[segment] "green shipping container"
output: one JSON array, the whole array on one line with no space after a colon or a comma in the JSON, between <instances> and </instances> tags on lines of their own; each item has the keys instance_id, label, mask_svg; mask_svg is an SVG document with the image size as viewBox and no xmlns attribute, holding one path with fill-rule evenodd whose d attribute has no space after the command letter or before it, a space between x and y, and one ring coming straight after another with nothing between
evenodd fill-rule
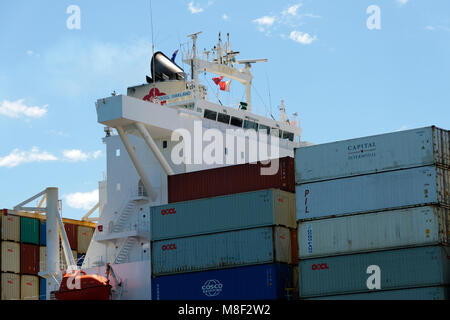
<instances>
[{"instance_id":1,"label":"green shipping container","mask_svg":"<svg viewBox=\"0 0 450 320\"><path fill-rule=\"evenodd\" d=\"M20 224L21 230L20 234L21 242L26 243L32 244L39 245L39 220L37 219L29 218L25 217L21 217L21 221Z\"/></svg>"}]
</instances>

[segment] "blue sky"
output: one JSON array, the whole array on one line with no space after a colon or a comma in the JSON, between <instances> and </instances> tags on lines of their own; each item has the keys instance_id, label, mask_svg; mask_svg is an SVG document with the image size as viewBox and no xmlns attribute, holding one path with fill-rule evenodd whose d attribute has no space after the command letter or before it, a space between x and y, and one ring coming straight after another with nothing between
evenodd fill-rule
<instances>
[{"instance_id":1,"label":"blue sky","mask_svg":"<svg viewBox=\"0 0 450 320\"><path fill-rule=\"evenodd\" d=\"M268 63L254 65L253 104L260 113L275 112L281 99L285 99L289 115L298 112L303 130L303 140L320 143L431 125L450 129L450 2L445 0L362 0L244 1L190 0L154 1L152 5L155 49L170 55L187 41L186 35L200 30L199 49L210 48L217 42L217 32L230 33L233 49L241 51L240 58L268 58ZM97 123L94 101L115 91L126 94L126 87L143 83L149 71L151 47L150 1L61 0L17 1L0 3L0 132L0 207L10 208L48 186L59 187L65 217L80 218L95 201L98 183L106 169L105 147L102 143L103 127ZM66 23L70 15L66 11L70 5L77 5L81 12L81 29L68 29ZM366 11L372 4L380 8L381 29L369 30L366 23L370 15ZM223 96L222 102L236 103L243 93L233 86L232 92Z\"/></svg>"}]
</instances>

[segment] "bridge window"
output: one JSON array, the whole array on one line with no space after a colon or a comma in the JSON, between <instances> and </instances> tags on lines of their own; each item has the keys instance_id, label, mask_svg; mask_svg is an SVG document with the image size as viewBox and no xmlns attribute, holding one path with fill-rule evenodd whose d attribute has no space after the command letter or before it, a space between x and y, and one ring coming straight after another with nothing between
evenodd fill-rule
<instances>
[{"instance_id":1,"label":"bridge window","mask_svg":"<svg viewBox=\"0 0 450 320\"><path fill-rule=\"evenodd\" d=\"M283 132L283 139L290 140L288 141L293 141L294 139L294 133L288 132Z\"/></svg>"},{"instance_id":2,"label":"bridge window","mask_svg":"<svg viewBox=\"0 0 450 320\"><path fill-rule=\"evenodd\" d=\"M231 117L231 122L230 124L234 126L241 127L242 129L242 126L243 120L239 118L233 117Z\"/></svg>"},{"instance_id":3,"label":"bridge window","mask_svg":"<svg viewBox=\"0 0 450 320\"><path fill-rule=\"evenodd\" d=\"M217 116L217 112L206 109L205 108L204 117L204 118L216 121Z\"/></svg>"},{"instance_id":4,"label":"bridge window","mask_svg":"<svg viewBox=\"0 0 450 320\"><path fill-rule=\"evenodd\" d=\"M217 121L222 123L229 124L230 122L230 118L232 118L228 115L221 113L219 113L218 116Z\"/></svg>"},{"instance_id":5,"label":"bridge window","mask_svg":"<svg viewBox=\"0 0 450 320\"><path fill-rule=\"evenodd\" d=\"M258 124L255 122L247 120L245 120L244 123L244 128L247 129L252 129L257 130L258 128Z\"/></svg>"},{"instance_id":6,"label":"bridge window","mask_svg":"<svg viewBox=\"0 0 450 320\"><path fill-rule=\"evenodd\" d=\"M268 135L270 132L270 127L262 124L259 124L259 129L260 131L264 131L265 130Z\"/></svg>"}]
</instances>

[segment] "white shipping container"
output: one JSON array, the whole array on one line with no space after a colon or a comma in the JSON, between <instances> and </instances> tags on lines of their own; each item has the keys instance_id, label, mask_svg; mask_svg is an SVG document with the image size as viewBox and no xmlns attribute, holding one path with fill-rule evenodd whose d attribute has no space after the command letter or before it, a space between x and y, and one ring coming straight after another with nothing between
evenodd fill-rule
<instances>
[{"instance_id":1,"label":"white shipping container","mask_svg":"<svg viewBox=\"0 0 450 320\"><path fill-rule=\"evenodd\" d=\"M20 300L20 288L21 286L20 275L16 274L8 273L1 273L1 300Z\"/></svg>"},{"instance_id":2,"label":"white shipping container","mask_svg":"<svg viewBox=\"0 0 450 320\"><path fill-rule=\"evenodd\" d=\"M448 245L450 241L450 209L427 206L421 207L348 216L328 219L300 222L298 226L299 258L303 259L382 250L389 249L438 244Z\"/></svg>"},{"instance_id":3,"label":"white shipping container","mask_svg":"<svg viewBox=\"0 0 450 320\"><path fill-rule=\"evenodd\" d=\"M439 164L450 168L450 131L443 130L435 127L428 127L417 129L397 132L329 143L295 149L295 157L296 185L308 182L319 181L386 171Z\"/></svg>"},{"instance_id":4,"label":"white shipping container","mask_svg":"<svg viewBox=\"0 0 450 320\"><path fill-rule=\"evenodd\" d=\"M2 241L1 246L1 271L4 272L20 273L20 244L18 243L6 241Z\"/></svg>"},{"instance_id":5,"label":"white shipping container","mask_svg":"<svg viewBox=\"0 0 450 320\"><path fill-rule=\"evenodd\" d=\"M422 167L416 168L386 172L347 178L304 184L296 186L296 220L314 219L351 214L385 210L405 207L435 204L450 205L450 170L434 167Z\"/></svg>"},{"instance_id":6,"label":"white shipping container","mask_svg":"<svg viewBox=\"0 0 450 320\"><path fill-rule=\"evenodd\" d=\"M22 275L21 278L21 300L39 300L39 279L37 276L27 275Z\"/></svg>"}]
</instances>

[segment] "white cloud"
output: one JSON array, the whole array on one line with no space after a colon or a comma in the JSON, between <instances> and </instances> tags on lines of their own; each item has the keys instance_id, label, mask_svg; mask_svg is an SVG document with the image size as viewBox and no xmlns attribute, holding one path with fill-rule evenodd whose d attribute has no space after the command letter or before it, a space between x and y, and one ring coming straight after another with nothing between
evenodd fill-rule
<instances>
[{"instance_id":1,"label":"white cloud","mask_svg":"<svg viewBox=\"0 0 450 320\"><path fill-rule=\"evenodd\" d=\"M96 189L91 192L81 193L83 192L78 192L65 195L63 197L66 201L69 207L76 209L81 209L88 210L92 208L99 200L99 193L98 189Z\"/></svg>"},{"instance_id":2,"label":"white cloud","mask_svg":"<svg viewBox=\"0 0 450 320\"><path fill-rule=\"evenodd\" d=\"M405 5L409 0L396 0L397 3L401 6Z\"/></svg>"},{"instance_id":3,"label":"white cloud","mask_svg":"<svg viewBox=\"0 0 450 320\"><path fill-rule=\"evenodd\" d=\"M40 55L31 50L27 50L26 53L27 55L31 57L35 57L39 58L40 56Z\"/></svg>"},{"instance_id":4,"label":"white cloud","mask_svg":"<svg viewBox=\"0 0 450 320\"><path fill-rule=\"evenodd\" d=\"M66 160L73 162L86 161L92 159L96 159L101 155L101 151L100 150L93 152L86 153L79 149L74 149L70 150L63 150L63 155Z\"/></svg>"},{"instance_id":5,"label":"white cloud","mask_svg":"<svg viewBox=\"0 0 450 320\"><path fill-rule=\"evenodd\" d=\"M194 14L200 13L204 11L205 10L198 5L194 4L194 2L192 1L188 4L188 8L191 13Z\"/></svg>"},{"instance_id":6,"label":"white cloud","mask_svg":"<svg viewBox=\"0 0 450 320\"><path fill-rule=\"evenodd\" d=\"M299 3L299 4L294 5L283 11L282 10L282 15L287 16L285 15L297 16L297 10L303 5Z\"/></svg>"},{"instance_id":7,"label":"white cloud","mask_svg":"<svg viewBox=\"0 0 450 320\"><path fill-rule=\"evenodd\" d=\"M227 19L228 21L229 17L227 14L223 14L222 17L222 19L226 21Z\"/></svg>"},{"instance_id":8,"label":"white cloud","mask_svg":"<svg viewBox=\"0 0 450 320\"><path fill-rule=\"evenodd\" d=\"M4 115L11 118L18 118L23 116L29 118L40 118L44 116L47 112L48 104L41 107L37 106L28 106L24 104L25 99L20 99L16 101L11 101L5 100L1 102L0 107L0 115Z\"/></svg>"},{"instance_id":9,"label":"white cloud","mask_svg":"<svg viewBox=\"0 0 450 320\"><path fill-rule=\"evenodd\" d=\"M274 16L263 16L263 17L255 19L252 21L258 25L258 30L262 32L266 31L269 28L275 23L276 19L276 17Z\"/></svg>"},{"instance_id":10,"label":"white cloud","mask_svg":"<svg viewBox=\"0 0 450 320\"><path fill-rule=\"evenodd\" d=\"M294 30L290 33L289 38L294 41L303 44L311 44L312 42L316 40L316 36L313 36L313 37L307 33L302 33L304 32Z\"/></svg>"},{"instance_id":11,"label":"white cloud","mask_svg":"<svg viewBox=\"0 0 450 320\"><path fill-rule=\"evenodd\" d=\"M39 151L38 147L34 147L29 151L20 151L19 149L15 149L8 155L4 157L0 157L0 167L12 168L24 163L38 162L49 161L55 161L59 159L51 154L45 151Z\"/></svg>"},{"instance_id":12,"label":"white cloud","mask_svg":"<svg viewBox=\"0 0 450 320\"><path fill-rule=\"evenodd\" d=\"M435 30L435 27L431 26L426 26L425 29L428 30L432 31Z\"/></svg>"}]
</instances>

